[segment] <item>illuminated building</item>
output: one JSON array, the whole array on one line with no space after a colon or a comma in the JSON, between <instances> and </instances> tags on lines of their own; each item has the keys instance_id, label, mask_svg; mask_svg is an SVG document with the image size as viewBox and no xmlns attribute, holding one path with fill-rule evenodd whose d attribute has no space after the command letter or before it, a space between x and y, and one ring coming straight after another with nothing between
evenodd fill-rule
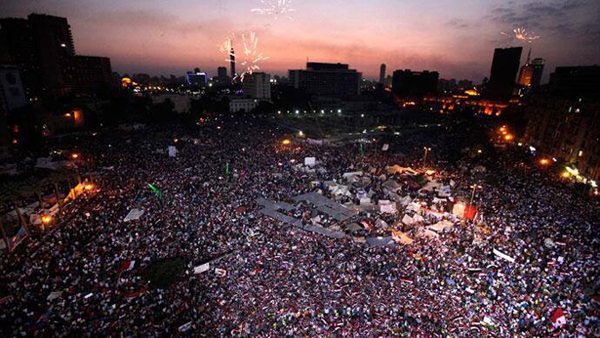
<instances>
[{"instance_id":1,"label":"illuminated building","mask_svg":"<svg viewBox=\"0 0 600 338\"><path fill-rule=\"evenodd\" d=\"M208 77L207 73L203 72L201 72L199 68L197 68L193 71L188 71L186 75L186 80L188 85L196 86L200 87L204 87L207 85L208 81Z\"/></svg>"},{"instance_id":2,"label":"illuminated building","mask_svg":"<svg viewBox=\"0 0 600 338\"><path fill-rule=\"evenodd\" d=\"M421 97L427 94L437 93L439 73L434 71L432 72L425 70L421 72L414 72L409 69L406 70L396 70L393 74L393 84L392 86L394 94L401 96L417 97Z\"/></svg>"},{"instance_id":3,"label":"illuminated building","mask_svg":"<svg viewBox=\"0 0 600 338\"><path fill-rule=\"evenodd\" d=\"M531 48L530 50L527 59L526 63L522 66L519 73L518 82L519 85L534 88L540 85L544 67L545 59L537 58L531 61Z\"/></svg>"},{"instance_id":4,"label":"illuminated building","mask_svg":"<svg viewBox=\"0 0 600 338\"><path fill-rule=\"evenodd\" d=\"M343 98L349 98L359 94L362 74L352 69L346 64L319 63L309 62L306 70L289 70L289 79L294 88L305 90L307 94L326 97Z\"/></svg>"},{"instance_id":5,"label":"illuminated building","mask_svg":"<svg viewBox=\"0 0 600 338\"><path fill-rule=\"evenodd\" d=\"M527 111L528 123L524 141L533 146L543 155L563 160L577 168L582 177L594 180L600 179L600 78L598 74L600 67L558 67L552 76L549 95L533 97L528 106Z\"/></svg>"},{"instance_id":6,"label":"illuminated building","mask_svg":"<svg viewBox=\"0 0 600 338\"><path fill-rule=\"evenodd\" d=\"M261 72L256 72L252 74L246 75L242 86L244 95L250 98L256 99L271 100L271 85L269 75L265 73Z\"/></svg>"},{"instance_id":7,"label":"illuminated building","mask_svg":"<svg viewBox=\"0 0 600 338\"><path fill-rule=\"evenodd\" d=\"M491 70L490 80L487 84L487 97L492 100L498 100L505 101L509 100L515 87L515 81L519 68L520 60L522 51L522 47L500 48L495 49Z\"/></svg>"}]
</instances>

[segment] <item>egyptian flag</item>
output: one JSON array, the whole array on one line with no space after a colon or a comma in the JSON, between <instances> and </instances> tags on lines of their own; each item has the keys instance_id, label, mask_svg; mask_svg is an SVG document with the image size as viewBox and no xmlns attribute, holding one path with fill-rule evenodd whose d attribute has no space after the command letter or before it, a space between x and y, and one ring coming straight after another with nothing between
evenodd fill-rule
<instances>
[{"instance_id":1,"label":"egyptian flag","mask_svg":"<svg viewBox=\"0 0 600 338\"><path fill-rule=\"evenodd\" d=\"M562 308L558 308L554 313L551 318L554 328L555 329L564 327L566 324L566 318L563 312Z\"/></svg>"},{"instance_id":2,"label":"egyptian flag","mask_svg":"<svg viewBox=\"0 0 600 338\"><path fill-rule=\"evenodd\" d=\"M135 260L124 260L121 265L119 270L122 271L127 271L132 270L135 266Z\"/></svg>"},{"instance_id":3,"label":"egyptian flag","mask_svg":"<svg viewBox=\"0 0 600 338\"><path fill-rule=\"evenodd\" d=\"M401 277L403 278L400 278L400 280L402 283L413 284L413 280L409 278L405 277Z\"/></svg>"}]
</instances>

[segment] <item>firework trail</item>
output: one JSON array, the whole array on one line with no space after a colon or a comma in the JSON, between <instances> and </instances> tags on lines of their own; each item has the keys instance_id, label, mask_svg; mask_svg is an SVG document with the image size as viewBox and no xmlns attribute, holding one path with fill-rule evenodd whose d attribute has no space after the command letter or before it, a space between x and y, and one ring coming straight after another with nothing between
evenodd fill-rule
<instances>
[{"instance_id":1,"label":"firework trail","mask_svg":"<svg viewBox=\"0 0 600 338\"><path fill-rule=\"evenodd\" d=\"M258 44L259 40L255 32L251 31L249 35L243 34L241 36L243 51L241 55L234 54L233 50L236 44L236 40L235 35L232 35L219 46L219 51L226 54L227 56L226 62L234 62L237 64L242 66L241 68L242 72L232 79L234 81L238 79L243 82L246 76L252 74L256 71L260 70L260 64L264 61L269 59L269 57L264 55L263 52L258 49Z\"/></svg>"},{"instance_id":2,"label":"firework trail","mask_svg":"<svg viewBox=\"0 0 600 338\"><path fill-rule=\"evenodd\" d=\"M259 8L252 9L251 12L266 15L274 15L275 19L278 19L279 15L284 16L293 21L293 18L288 14L297 11L291 7L292 3L292 0L261 0L263 7Z\"/></svg>"},{"instance_id":3,"label":"firework trail","mask_svg":"<svg viewBox=\"0 0 600 338\"><path fill-rule=\"evenodd\" d=\"M515 41L522 41L527 43L531 43L535 40L541 38L533 33L526 32L528 31L523 27L520 27L512 30L513 31L508 33L504 32L501 32L501 34L512 37Z\"/></svg>"}]
</instances>

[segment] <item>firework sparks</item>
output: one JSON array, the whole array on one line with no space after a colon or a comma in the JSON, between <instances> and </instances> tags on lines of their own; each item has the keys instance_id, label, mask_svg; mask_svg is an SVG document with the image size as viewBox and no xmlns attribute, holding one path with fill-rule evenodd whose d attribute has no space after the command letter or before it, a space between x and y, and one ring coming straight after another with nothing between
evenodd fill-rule
<instances>
[{"instance_id":1,"label":"firework sparks","mask_svg":"<svg viewBox=\"0 0 600 338\"><path fill-rule=\"evenodd\" d=\"M219 46L219 52L227 54L226 62L234 62L241 66L242 73L235 75L234 81L238 79L243 82L246 76L252 74L260 69L260 64L264 61L269 59L269 57L264 55L263 52L258 49L258 38L255 32L251 31L249 35L243 34L242 33L241 38L243 49L243 53L237 56L234 52L236 38L233 34Z\"/></svg>"},{"instance_id":2,"label":"firework sparks","mask_svg":"<svg viewBox=\"0 0 600 338\"><path fill-rule=\"evenodd\" d=\"M252 9L251 12L260 14L269 15L274 15L276 20L279 16L284 16L293 21L293 18L288 14L297 11L291 7L292 3L292 0L260 0L264 7Z\"/></svg>"},{"instance_id":3,"label":"firework sparks","mask_svg":"<svg viewBox=\"0 0 600 338\"><path fill-rule=\"evenodd\" d=\"M505 32L500 33L511 37L516 41L521 41L529 43L531 43L535 40L540 38L539 36L535 35L532 33L527 32L526 28L521 27L514 29L513 28L512 32L507 33Z\"/></svg>"}]
</instances>

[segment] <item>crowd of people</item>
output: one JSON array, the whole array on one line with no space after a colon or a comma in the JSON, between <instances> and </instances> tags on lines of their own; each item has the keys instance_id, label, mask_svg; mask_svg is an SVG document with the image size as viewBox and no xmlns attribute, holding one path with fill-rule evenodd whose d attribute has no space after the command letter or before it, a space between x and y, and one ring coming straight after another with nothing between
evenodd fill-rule
<instances>
[{"instance_id":1,"label":"crowd of people","mask_svg":"<svg viewBox=\"0 0 600 338\"><path fill-rule=\"evenodd\" d=\"M577 194L531 164L526 155L515 148L456 161L443 161L443 154L456 154L470 142L459 126L449 125L436 132L418 132L386 141L391 147L386 153L375 145L363 151L352 141L335 145L312 145L294 140L289 148L280 145L289 132L263 119L217 118L200 127L171 126L134 131L122 137L98 135L95 143L96 164L103 174L96 178L96 189L80 199L69 220L41 236L30 238L13 252L0 256L1 277L0 335L5 336L297 336L359 335L364 336L546 336L552 334L587 337L600 335L598 316L598 220L600 201ZM455 195L470 196L472 183L482 184L475 197L480 214L476 221L465 221L436 238L416 237L412 244L376 247L347 238L338 239L311 233L260 214L257 198L291 203L294 196L317 190L310 181L342 180L342 174L360 166L370 166L373 185L388 165L423 166L423 144L436 144L438 162L431 156L428 164L439 176L455 182ZM176 258L185 261L184 270L169 287L157 288L145 278L147 271L161 262ZM294 169L294 163L314 155L323 169L309 175ZM123 221L131 208L145 211L138 220ZM484 176L468 170L477 164L490 168ZM564 314L567 323L557 325L553 318L559 308ZM170 145L177 146L177 157L169 157L164 151ZM392 227L403 214L402 210L395 216L384 216ZM195 274L193 268L209 262L210 270ZM513 263L494 254L495 249L515 258ZM148 188L148 183L160 190L159 194ZM420 226L431 225L427 218Z\"/></svg>"}]
</instances>

